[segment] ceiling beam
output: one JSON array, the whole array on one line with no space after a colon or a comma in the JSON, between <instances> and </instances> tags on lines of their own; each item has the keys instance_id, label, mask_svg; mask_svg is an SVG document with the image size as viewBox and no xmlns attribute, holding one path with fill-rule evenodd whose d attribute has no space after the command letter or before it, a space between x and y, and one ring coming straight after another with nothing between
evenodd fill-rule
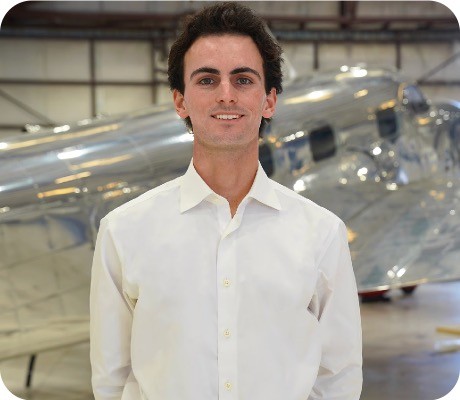
<instances>
[{"instance_id":1,"label":"ceiling beam","mask_svg":"<svg viewBox=\"0 0 460 400\"><path fill-rule=\"evenodd\" d=\"M189 12L182 12L178 14L131 13L83 12L64 12L33 10L24 9L15 7L6 14L1 27L43 27L65 29L112 29L143 30L164 28L176 31L180 23ZM344 29L351 29L357 27L361 29L366 25L384 24L388 26L393 23L402 24L407 23L409 27L418 24L425 28L443 27L443 29L458 29L458 23L455 17L395 16L360 16L356 16L357 1L340 1L340 15L334 16L309 16L294 15L290 16L284 15L275 16L271 15L261 16L271 25L278 23L292 23L297 27L306 27L309 23L313 22L317 25L322 23L326 24L337 23Z\"/></svg>"},{"instance_id":2,"label":"ceiling beam","mask_svg":"<svg viewBox=\"0 0 460 400\"><path fill-rule=\"evenodd\" d=\"M391 42L449 42L460 41L460 30L432 30L428 31L390 30L351 30L347 31L333 30L291 30L283 29L272 26L271 31L278 40L296 42L342 42L347 41L372 43ZM146 30L128 30L120 29L116 30L90 29L69 29L65 30L45 28L11 28L5 27L0 30L0 39L19 38L39 40L43 39L72 40L118 40L122 41L139 40L152 40L162 44L164 40L175 38L176 33L172 31Z\"/></svg>"}]
</instances>

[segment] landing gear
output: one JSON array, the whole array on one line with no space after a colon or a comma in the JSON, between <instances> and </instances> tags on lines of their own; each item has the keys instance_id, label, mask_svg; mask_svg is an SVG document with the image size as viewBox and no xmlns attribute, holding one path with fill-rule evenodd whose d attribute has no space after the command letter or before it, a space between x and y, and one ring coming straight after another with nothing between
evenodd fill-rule
<instances>
[{"instance_id":1,"label":"landing gear","mask_svg":"<svg viewBox=\"0 0 460 400\"><path fill-rule=\"evenodd\" d=\"M402 287L401 289L403 293L407 295L411 295L415 290L417 287L417 285L412 285L414 286L410 286Z\"/></svg>"},{"instance_id":2,"label":"landing gear","mask_svg":"<svg viewBox=\"0 0 460 400\"><path fill-rule=\"evenodd\" d=\"M391 302L391 297L387 296L388 290L379 290L381 291L364 292L358 293L362 303L368 303L387 302ZM402 292L406 295L410 295L414 292L418 285L412 285L410 286L405 286L400 288Z\"/></svg>"},{"instance_id":3,"label":"landing gear","mask_svg":"<svg viewBox=\"0 0 460 400\"><path fill-rule=\"evenodd\" d=\"M388 302L392 300L390 298L385 295L389 291L387 290L382 290L380 291L375 291L371 292L359 293L360 298L362 303L369 303L384 302Z\"/></svg>"}]
</instances>

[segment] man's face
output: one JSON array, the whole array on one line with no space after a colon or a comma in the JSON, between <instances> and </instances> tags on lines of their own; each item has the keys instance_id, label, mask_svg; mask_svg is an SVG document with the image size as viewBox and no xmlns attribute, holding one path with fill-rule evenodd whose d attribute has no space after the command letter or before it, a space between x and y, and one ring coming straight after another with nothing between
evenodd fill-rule
<instances>
[{"instance_id":1,"label":"man's face","mask_svg":"<svg viewBox=\"0 0 460 400\"><path fill-rule=\"evenodd\" d=\"M269 119L274 113L276 101L276 92L274 87L267 96L264 85L265 79L263 71L263 61L256 45L249 36L224 34L199 37L185 54L184 63L184 81L185 85L184 94L174 90L174 101L178 115L182 118L191 117L195 139L195 145L201 145L211 148L236 149L258 140L258 134L262 116Z\"/></svg>"}]
</instances>

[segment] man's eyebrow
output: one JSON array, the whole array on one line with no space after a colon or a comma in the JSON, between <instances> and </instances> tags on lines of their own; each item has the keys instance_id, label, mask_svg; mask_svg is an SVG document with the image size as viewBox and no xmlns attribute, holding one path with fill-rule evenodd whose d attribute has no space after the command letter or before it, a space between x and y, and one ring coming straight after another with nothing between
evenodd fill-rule
<instances>
[{"instance_id":1,"label":"man's eyebrow","mask_svg":"<svg viewBox=\"0 0 460 400\"><path fill-rule=\"evenodd\" d=\"M261 80L261 77L259 73L255 70L249 67L240 67L242 68L237 68L231 71L230 74L233 75L243 73L250 73L255 75L256 76Z\"/></svg>"},{"instance_id":2,"label":"man's eyebrow","mask_svg":"<svg viewBox=\"0 0 460 400\"><path fill-rule=\"evenodd\" d=\"M208 67L200 67L192 72L190 76L190 80L191 79L196 75L202 73L209 73L215 75L220 75L220 71L214 68ZM230 72L231 75L234 75L242 73L249 73L253 74L259 78L261 81L261 77L259 73L255 70L249 67L241 67L235 69Z\"/></svg>"},{"instance_id":3,"label":"man's eyebrow","mask_svg":"<svg viewBox=\"0 0 460 400\"><path fill-rule=\"evenodd\" d=\"M220 73L217 69L209 67L202 67L195 70L191 73L190 78L191 79L196 75L200 73L208 73L216 75L220 75Z\"/></svg>"}]
</instances>

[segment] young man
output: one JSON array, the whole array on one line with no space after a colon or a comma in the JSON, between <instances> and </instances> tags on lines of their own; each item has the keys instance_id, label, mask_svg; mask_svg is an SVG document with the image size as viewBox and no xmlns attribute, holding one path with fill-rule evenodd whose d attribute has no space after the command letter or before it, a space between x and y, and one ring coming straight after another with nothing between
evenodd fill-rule
<instances>
[{"instance_id":1,"label":"young man","mask_svg":"<svg viewBox=\"0 0 460 400\"><path fill-rule=\"evenodd\" d=\"M262 21L247 8L236 3L224 3L209 7L192 18L170 51L169 77L177 113L194 133L193 158L185 175L152 190L112 212L102 220L94 258L91 294L91 358L95 399L221 400L358 400L361 390L361 337L359 308L344 224L333 214L267 178L258 161L258 143L260 127L274 115L277 97L281 90L280 48L265 31Z\"/></svg>"}]
</instances>

